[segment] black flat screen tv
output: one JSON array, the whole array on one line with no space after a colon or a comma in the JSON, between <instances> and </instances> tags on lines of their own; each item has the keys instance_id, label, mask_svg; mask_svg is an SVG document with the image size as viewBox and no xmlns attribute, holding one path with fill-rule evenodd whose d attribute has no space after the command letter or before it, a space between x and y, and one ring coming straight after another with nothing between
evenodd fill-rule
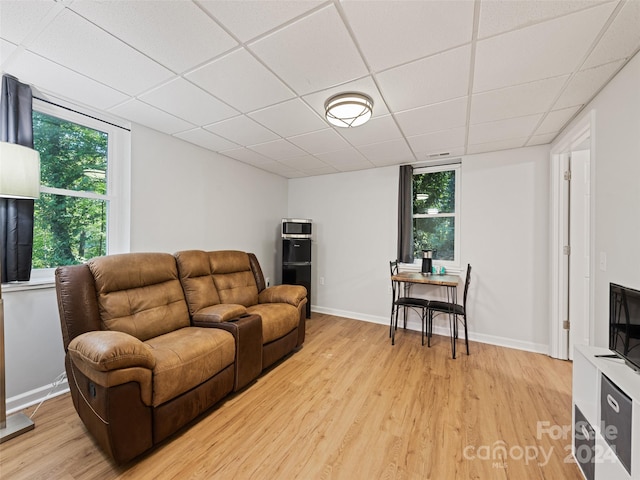
<instances>
[{"instance_id":1,"label":"black flat screen tv","mask_svg":"<svg viewBox=\"0 0 640 480\"><path fill-rule=\"evenodd\" d=\"M610 283L610 305L609 328L609 348L619 356L623 358L628 365L635 370L640 371L640 291L612 283Z\"/></svg>"}]
</instances>

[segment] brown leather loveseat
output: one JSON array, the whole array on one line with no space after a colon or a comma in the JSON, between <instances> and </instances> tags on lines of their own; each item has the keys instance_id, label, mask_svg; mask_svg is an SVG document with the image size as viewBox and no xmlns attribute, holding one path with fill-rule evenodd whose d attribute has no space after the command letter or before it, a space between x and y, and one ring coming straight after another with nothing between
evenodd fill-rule
<instances>
[{"instance_id":1,"label":"brown leather loveseat","mask_svg":"<svg viewBox=\"0 0 640 480\"><path fill-rule=\"evenodd\" d=\"M166 438L232 392L250 383L263 369L301 345L304 339L306 291L300 286L277 286L266 288L257 259L251 254L233 251L196 253L192 251L173 255L165 253L135 253L98 257L82 265L59 267L56 271L56 286L65 352L65 365L74 406L83 422L100 447L118 462L128 461ZM292 308L297 314L297 322L293 321ZM196 257L205 264L198 265Z\"/></svg>"}]
</instances>

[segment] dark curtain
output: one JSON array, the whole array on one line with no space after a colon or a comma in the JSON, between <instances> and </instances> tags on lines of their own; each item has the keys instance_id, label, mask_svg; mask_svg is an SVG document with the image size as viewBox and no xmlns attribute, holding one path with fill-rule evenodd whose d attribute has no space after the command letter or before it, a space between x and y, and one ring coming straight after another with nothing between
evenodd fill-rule
<instances>
[{"instance_id":1,"label":"dark curtain","mask_svg":"<svg viewBox=\"0 0 640 480\"><path fill-rule=\"evenodd\" d=\"M397 257L398 261L405 263L413 263L413 197L412 193L413 177L413 168L409 165L401 165L399 173L398 215L398 248Z\"/></svg>"},{"instance_id":2,"label":"dark curtain","mask_svg":"<svg viewBox=\"0 0 640 480\"><path fill-rule=\"evenodd\" d=\"M33 238L34 199L0 199L0 250L2 270L1 275L2 282L19 281L26 281L30 279L32 260ZM0 105L0 140L33 148L32 101L32 94L30 86L21 83L14 77L7 75L3 75Z\"/></svg>"}]
</instances>

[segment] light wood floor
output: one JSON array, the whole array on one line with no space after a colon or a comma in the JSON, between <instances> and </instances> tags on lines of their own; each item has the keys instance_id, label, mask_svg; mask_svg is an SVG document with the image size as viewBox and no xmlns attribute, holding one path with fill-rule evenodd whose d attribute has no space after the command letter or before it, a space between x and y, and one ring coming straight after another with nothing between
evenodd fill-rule
<instances>
[{"instance_id":1,"label":"light wood floor","mask_svg":"<svg viewBox=\"0 0 640 480\"><path fill-rule=\"evenodd\" d=\"M288 479L581 479L577 466L570 460L571 430L564 436L558 432L571 423L571 364L541 355L471 342L471 355L460 354L456 360L451 359L449 338L435 336L431 348L420 346L420 332L398 331L395 346L391 346L386 326L315 313L308 323L305 347L260 377L253 385L230 398L167 441L126 466L115 466L97 449L76 414L68 394L47 401L35 415L36 429L0 446L0 479Z\"/></svg>"}]
</instances>

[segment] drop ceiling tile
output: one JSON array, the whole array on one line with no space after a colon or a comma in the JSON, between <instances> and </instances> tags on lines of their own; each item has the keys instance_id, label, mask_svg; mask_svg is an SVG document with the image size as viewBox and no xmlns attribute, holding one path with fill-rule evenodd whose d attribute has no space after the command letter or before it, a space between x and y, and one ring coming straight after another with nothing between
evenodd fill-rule
<instances>
[{"instance_id":1,"label":"drop ceiling tile","mask_svg":"<svg viewBox=\"0 0 640 480\"><path fill-rule=\"evenodd\" d=\"M365 145L389 140L400 139L402 135L391 114L384 116L374 117L366 123L356 128L342 128L336 131L346 139L351 144L355 146Z\"/></svg>"},{"instance_id":2,"label":"drop ceiling tile","mask_svg":"<svg viewBox=\"0 0 640 480\"><path fill-rule=\"evenodd\" d=\"M286 139L311 154L317 154L340 150L349 147L348 143L334 130L331 128L327 128L327 129L288 138Z\"/></svg>"},{"instance_id":3,"label":"drop ceiling tile","mask_svg":"<svg viewBox=\"0 0 640 480\"><path fill-rule=\"evenodd\" d=\"M610 26L608 28L600 42L596 46L584 65L585 68L603 64L633 55L640 46L640 1L636 0L632 0L625 3Z\"/></svg>"},{"instance_id":4,"label":"drop ceiling tile","mask_svg":"<svg viewBox=\"0 0 640 480\"><path fill-rule=\"evenodd\" d=\"M249 45L250 49L256 53L281 78L295 91L300 95L327 88L334 85L350 81L367 75L368 71L335 7L332 4L287 26Z\"/></svg>"},{"instance_id":5,"label":"drop ceiling tile","mask_svg":"<svg viewBox=\"0 0 640 480\"><path fill-rule=\"evenodd\" d=\"M281 163L295 169L305 171L309 169L319 169L326 168L329 166L317 158L311 155L304 155L304 156L288 158L280 160Z\"/></svg>"},{"instance_id":6,"label":"drop ceiling tile","mask_svg":"<svg viewBox=\"0 0 640 480\"><path fill-rule=\"evenodd\" d=\"M288 101L259 110L249 114L250 117L284 138L305 133L316 131L327 127L327 123L321 118L300 99L293 99Z\"/></svg>"},{"instance_id":7,"label":"drop ceiling tile","mask_svg":"<svg viewBox=\"0 0 640 480\"><path fill-rule=\"evenodd\" d=\"M542 114L536 114L522 117L514 118L474 125L469 126L468 144L473 145L492 142L499 142L512 139L527 138L533 133L535 128L542 117Z\"/></svg>"},{"instance_id":8,"label":"drop ceiling tile","mask_svg":"<svg viewBox=\"0 0 640 480\"><path fill-rule=\"evenodd\" d=\"M306 155L307 153L296 146L283 139L279 139L272 141L250 146L249 148L267 157L277 161L293 157L298 157Z\"/></svg>"},{"instance_id":9,"label":"drop ceiling tile","mask_svg":"<svg viewBox=\"0 0 640 480\"><path fill-rule=\"evenodd\" d=\"M320 5L324 1L307 0L303 1L295 0L286 1L276 0L271 0L267 2L260 0L239 1L235 0L201 0L197 2L243 42L247 41L271 30L299 16Z\"/></svg>"},{"instance_id":10,"label":"drop ceiling tile","mask_svg":"<svg viewBox=\"0 0 640 480\"><path fill-rule=\"evenodd\" d=\"M199 125L206 125L238 115L238 111L225 104L200 88L182 78L177 78L138 97L141 100L190 122Z\"/></svg>"},{"instance_id":11,"label":"drop ceiling tile","mask_svg":"<svg viewBox=\"0 0 640 480\"><path fill-rule=\"evenodd\" d=\"M307 176L313 176L330 174L339 172L335 167L329 166L325 166L325 167L309 169L305 169L304 172Z\"/></svg>"},{"instance_id":12,"label":"drop ceiling tile","mask_svg":"<svg viewBox=\"0 0 640 480\"><path fill-rule=\"evenodd\" d=\"M317 92L303 96L304 101L308 103L324 120L325 116L325 104L328 99L338 94L349 92L357 92L364 93L372 99L373 103L373 113L372 118L390 113L376 85L371 76L368 76L361 79L336 86Z\"/></svg>"},{"instance_id":13,"label":"drop ceiling tile","mask_svg":"<svg viewBox=\"0 0 640 480\"><path fill-rule=\"evenodd\" d=\"M460 97L466 95L468 91L470 60L470 48L466 46L388 70L377 75L381 91L393 111L403 111Z\"/></svg>"},{"instance_id":14,"label":"drop ceiling tile","mask_svg":"<svg viewBox=\"0 0 640 480\"><path fill-rule=\"evenodd\" d=\"M456 149L465 145L465 139L466 129L462 127L421 135L407 137L407 141L413 150L418 160L422 160L427 156L447 152L451 153L451 149Z\"/></svg>"},{"instance_id":15,"label":"drop ceiling tile","mask_svg":"<svg viewBox=\"0 0 640 480\"><path fill-rule=\"evenodd\" d=\"M391 165L414 162L416 159L404 139L398 139L394 140L361 146L357 148L368 160L376 166L382 166Z\"/></svg>"},{"instance_id":16,"label":"drop ceiling tile","mask_svg":"<svg viewBox=\"0 0 640 480\"><path fill-rule=\"evenodd\" d=\"M342 171L342 167L349 165L359 168L370 168L374 165L366 159L359 151L354 148L350 148L342 150L316 155L316 157L328 164L333 166Z\"/></svg>"},{"instance_id":17,"label":"drop ceiling tile","mask_svg":"<svg viewBox=\"0 0 640 480\"><path fill-rule=\"evenodd\" d=\"M602 86L606 84L622 65L623 61L617 61L605 65L577 72L571 80L564 91L554 105L553 109L559 109L567 107L585 104L599 91Z\"/></svg>"},{"instance_id":18,"label":"drop ceiling tile","mask_svg":"<svg viewBox=\"0 0 640 480\"><path fill-rule=\"evenodd\" d=\"M452 2L439 1L401 2L394 0L363 2L359 0L341 2L349 23L355 34L366 59L374 71L378 71L471 42L473 28L474 2L469 0Z\"/></svg>"},{"instance_id":19,"label":"drop ceiling tile","mask_svg":"<svg viewBox=\"0 0 640 480\"><path fill-rule=\"evenodd\" d=\"M195 126L194 125L140 101L135 98L122 104L108 110L121 117L131 121L168 134L172 134L191 129Z\"/></svg>"},{"instance_id":20,"label":"drop ceiling tile","mask_svg":"<svg viewBox=\"0 0 640 480\"><path fill-rule=\"evenodd\" d=\"M128 94L135 95L167 80L173 75L170 71L125 44L98 27L85 20L67 8L51 22L31 45L28 49L70 69L94 79L104 84Z\"/></svg>"},{"instance_id":21,"label":"drop ceiling tile","mask_svg":"<svg viewBox=\"0 0 640 480\"><path fill-rule=\"evenodd\" d=\"M492 0L481 2L478 33L480 39L538 23L591 7L604 2L597 2L593 0L574 1L564 0L530 1Z\"/></svg>"},{"instance_id":22,"label":"drop ceiling tile","mask_svg":"<svg viewBox=\"0 0 640 480\"><path fill-rule=\"evenodd\" d=\"M47 91L57 96L72 99L74 102L101 110L106 110L131 98L120 92L34 54L25 50L11 63L7 72L24 82L36 85L39 90Z\"/></svg>"},{"instance_id":23,"label":"drop ceiling tile","mask_svg":"<svg viewBox=\"0 0 640 480\"><path fill-rule=\"evenodd\" d=\"M224 150L235 148L238 146L237 145L213 133L201 128L198 128L175 134L175 136L186 141L210 150L217 152Z\"/></svg>"},{"instance_id":24,"label":"drop ceiling tile","mask_svg":"<svg viewBox=\"0 0 640 480\"><path fill-rule=\"evenodd\" d=\"M63 7L53 2L47 2L40 0L2 0L0 3L0 37L15 44L20 44L36 33L42 27L41 22L45 21L57 11L61 11Z\"/></svg>"},{"instance_id":25,"label":"drop ceiling tile","mask_svg":"<svg viewBox=\"0 0 640 480\"><path fill-rule=\"evenodd\" d=\"M289 99L294 96L290 89L245 50L239 49L186 75L187 79L198 85L213 95L243 112L243 113L262 108Z\"/></svg>"},{"instance_id":26,"label":"drop ceiling tile","mask_svg":"<svg viewBox=\"0 0 640 480\"><path fill-rule=\"evenodd\" d=\"M257 165L255 166L259 168L272 173L290 178L296 177L300 175L298 171L281 163L277 161L272 160L263 164Z\"/></svg>"},{"instance_id":27,"label":"drop ceiling tile","mask_svg":"<svg viewBox=\"0 0 640 480\"><path fill-rule=\"evenodd\" d=\"M467 154L474 154L498 151L523 147L527 139L528 138L517 138L515 139L511 139L478 144L469 145L467 148Z\"/></svg>"},{"instance_id":28,"label":"drop ceiling tile","mask_svg":"<svg viewBox=\"0 0 640 480\"><path fill-rule=\"evenodd\" d=\"M568 75L552 78L477 94L472 95L470 123L475 124L538 113L544 113L549 109L569 77Z\"/></svg>"},{"instance_id":29,"label":"drop ceiling tile","mask_svg":"<svg viewBox=\"0 0 640 480\"><path fill-rule=\"evenodd\" d=\"M567 74L579 65L612 11L615 4L608 3L603 5L487 39L479 41L476 48L474 83L473 88L474 92L481 92Z\"/></svg>"},{"instance_id":30,"label":"drop ceiling tile","mask_svg":"<svg viewBox=\"0 0 640 480\"><path fill-rule=\"evenodd\" d=\"M83 1L71 3L70 8L97 25L109 31L118 38L176 72L180 73L203 63L235 47L239 44L206 14L192 2L184 2L157 0L119 1L97 2Z\"/></svg>"},{"instance_id":31,"label":"drop ceiling tile","mask_svg":"<svg viewBox=\"0 0 640 480\"><path fill-rule=\"evenodd\" d=\"M243 148L238 148L222 151L220 153L226 156L237 160L246 163L254 165L259 165L272 162L272 160L252 150L242 147Z\"/></svg>"},{"instance_id":32,"label":"drop ceiling tile","mask_svg":"<svg viewBox=\"0 0 640 480\"><path fill-rule=\"evenodd\" d=\"M257 144L276 139L278 136L249 118L243 115L226 120L204 127L208 130L214 133L240 145L248 145Z\"/></svg>"},{"instance_id":33,"label":"drop ceiling tile","mask_svg":"<svg viewBox=\"0 0 640 480\"><path fill-rule=\"evenodd\" d=\"M402 130L406 136L411 136L459 127L465 125L467 117L467 97L461 97L461 98L404 111L396 114L396 118Z\"/></svg>"},{"instance_id":34,"label":"drop ceiling tile","mask_svg":"<svg viewBox=\"0 0 640 480\"><path fill-rule=\"evenodd\" d=\"M17 46L8 41L4 40L0 38L0 71L4 71L4 65L7 61L11 54L17 50Z\"/></svg>"},{"instance_id":35,"label":"drop ceiling tile","mask_svg":"<svg viewBox=\"0 0 640 480\"><path fill-rule=\"evenodd\" d=\"M580 110L581 106L575 106L559 110L549 112L538 128L535 133L536 135L549 134L556 134L560 132L567 122L571 120L576 113Z\"/></svg>"},{"instance_id":36,"label":"drop ceiling tile","mask_svg":"<svg viewBox=\"0 0 640 480\"><path fill-rule=\"evenodd\" d=\"M527 143L526 146L532 146L545 144L549 144L554 140L558 133L551 133L549 134L537 135L533 135Z\"/></svg>"}]
</instances>

